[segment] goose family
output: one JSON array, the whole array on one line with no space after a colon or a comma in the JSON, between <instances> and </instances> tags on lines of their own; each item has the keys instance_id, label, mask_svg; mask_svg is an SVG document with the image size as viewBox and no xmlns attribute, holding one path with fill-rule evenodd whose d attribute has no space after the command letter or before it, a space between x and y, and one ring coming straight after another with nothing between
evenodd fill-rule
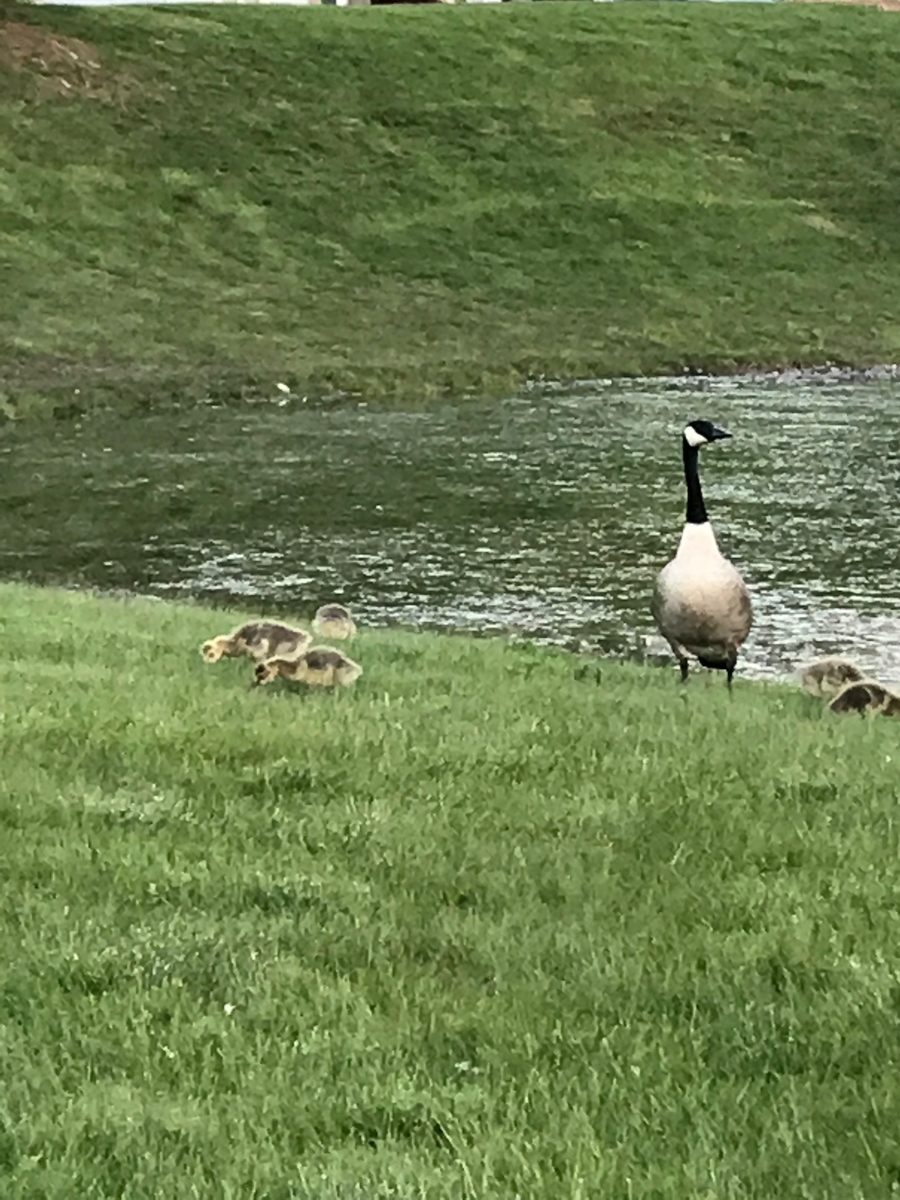
<instances>
[{"instance_id":1,"label":"goose family","mask_svg":"<svg viewBox=\"0 0 900 1200\"><path fill-rule=\"evenodd\" d=\"M246 656L260 662L277 655L283 658L295 657L311 646L312 638L307 631L277 622L256 621L243 624L228 634L215 637L205 642L200 650L205 662L213 663L224 657L237 657Z\"/></svg>"},{"instance_id":2,"label":"goose family","mask_svg":"<svg viewBox=\"0 0 900 1200\"><path fill-rule=\"evenodd\" d=\"M678 662L682 682L688 679L691 657L706 667L725 671L730 690L739 650L752 626L752 607L749 591L737 568L721 553L706 509L698 469L700 447L732 436L707 419L691 420L682 431L682 453L687 500L685 520L677 552L657 575L651 606L658 627ZM363 673L362 666L334 647L313 644L313 637L306 629L280 622L255 620L202 643L201 654L209 664L225 657L250 657L256 664L252 687L268 684L279 678L313 687L336 688L353 684ZM829 709L836 713L877 713L900 716L900 697L869 677L851 660L835 655L808 664L800 670L800 684L807 693L830 700ZM348 610L342 604L330 603L318 607L312 624L317 633L334 638L351 638L358 630Z\"/></svg>"},{"instance_id":3,"label":"goose family","mask_svg":"<svg viewBox=\"0 0 900 1200\"><path fill-rule=\"evenodd\" d=\"M695 658L705 667L724 670L730 690L740 647L749 633L752 622L752 606L748 589L739 571L720 551L705 505L698 470L699 449L703 446L732 436L707 419L690 420L682 432L682 453L687 497L685 522L677 552L657 576L651 608L659 630L668 643L679 665L682 681L687 681L690 658Z\"/></svg>"}]
</instances>

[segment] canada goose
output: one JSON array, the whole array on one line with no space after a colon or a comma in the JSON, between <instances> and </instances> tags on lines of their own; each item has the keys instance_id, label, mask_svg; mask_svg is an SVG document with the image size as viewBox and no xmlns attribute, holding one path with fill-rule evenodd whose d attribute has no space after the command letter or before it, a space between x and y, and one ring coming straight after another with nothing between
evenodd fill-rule
<instances>
[{"instance_id":1,"label":"canada goose","mask_svg":"<svg viewBox=\"0 0 900 1200\"><path fill-rule=\"evenodd\" d=\"M837 713L855 712L860 714L875 713L892 716L900 715L900 698L876 681L867 678L847 683L834 697L829 704L831 711Z\"/></svg>"},{"instance_id":2,"label":"canada goose","mask_svg":"<svg viewBox=\"0 0 900 1200\"><path fill-rule=\"evenodd\" d=\"M651 608L659 629L669 644L679 664L682 682L688 678L688 660L691 655L708 668L725 670L730 690L739 648L746 638L752 625L752 608L749 592L739 572L720 552L705 507L698 471L698 454L700 446L732 436L707 420L690 421L683 430L682 444L684 471L687 493L686 520L676 555L661 571L656 581Z\"/></svg>"},{"instance_id":3,"label":"canada goose","mask_svg":"<svg viewBox=\"0 0 900 1200\"><path fill-rule=\"evenodd\" d=\"M286 679L314 686L332 687L352 684L362 673L362 667L337 650L318 645L306 651L297 658L289 659L273 657L257 665L255 673L255 685L267 684L280 675Z\"/></svg>"},{"instance_id":4,"label":"canada goose","mask_svg":"<svg viewBox=\"0 0 900 1200\"><path fill-rule=\"evenodd\" d=\"M863 671L851 661L841 657L834 656L822 658L808 665L803 669L800 677L801 687L810 694L821 697L834 697L846 684L862 681L865 677Z\"/></svg>"},{"instance_id":5,"label":"canada goose","mask_svg":"<svg viewBox=\"0 0 900 1200\"><path fill-rule=\"evenodd\" d=\"M216 637L204 643L201 650L204 660L209 663L217 662L221 657L233 657L248 656L259 662L276 655L287 659L298 655L310 647L313 638L307 631L280 623L259 621L247 623L235 629L229 634Z\"/></svg>"},{"instance_id":6,"label":"canada goose","mask_svg":"<svg viewBox=\"0 0 900 1200\"><path fill-rule=\"evenodd\" d=\"M330 603L320 607L315 614L313 625L315 632L321 636L334 639L341 639L352 638L356 632L356 626L352 619L348 610L342 605L335 603Z\"/></svg>"}]
</instances>

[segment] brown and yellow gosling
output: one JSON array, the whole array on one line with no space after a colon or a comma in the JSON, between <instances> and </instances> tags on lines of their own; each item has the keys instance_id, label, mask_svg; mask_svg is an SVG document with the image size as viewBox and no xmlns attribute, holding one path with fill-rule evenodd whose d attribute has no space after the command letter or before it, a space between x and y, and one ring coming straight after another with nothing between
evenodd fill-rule
<instances>
[{"instance_id":1,"label":"brown and yellow gosling","mask_svg":"<svg viewBox=\"0 0 900 1200\"><path fill-rule=\"evenodd\" d=\"M204 643L200 651L206 662L213 663L224 657L236 657L247 656L259 662L275 657L286 659L296 658L311 646L312 638L307 631L280 623L260 621L247 623L235 629L229 634L216 637Z\"/></svg>"},{"instance_id":2,"label":"brown and yellow gosling","mask_svg":"<svg viewBox=\"0 0 900 1200\"><path fill-rule=\"evenodd\" d=\"M865 679L864 672L853 662L843 657L832 656L820 659L806 666L801 672L801 687L810 694L821 697L834 697L849 683L859 682Z\"/></svg>"},{"instance_id":3,"label":"brown and yellow gosling","mask_svg":"<svg viewBox=\"0 0 900 1200\"><path fill-rule=\"evenodd\" d=\"M335 603L331 603L322 606L317 610L313 622L313 629L319 636L335 639L343 639L352 638L356 632L356 626L350 615L349 611L342 605Z\"/></svg>"},{"instance_id":4,"label":"brown and yellow gosling","mask_svg":"<svg viewBox=\"0 0 900 1200\"><path fill-rule=\"evenodd\" d=\"M847 683L834 697L828 705L832 712L839 713L853 712L863 715L868 713L892 716L900 716L900 698L876 681L867 679Z\"/></svg>"},{"instance_id":5,"label":"brown and yellow gosling","mask_svg":"<svg viewBox=\"0 0 900 1200\"><path fill-rule=\"evenodd\" d=\"M255 685L267 684L279 676L291 681L300 682L310 686L330 687L351 685L362 675L362 667L337 650L322 646L315 646L294 659L274 657L257 665L255 673Z\"/></svg>"}]
</instances>

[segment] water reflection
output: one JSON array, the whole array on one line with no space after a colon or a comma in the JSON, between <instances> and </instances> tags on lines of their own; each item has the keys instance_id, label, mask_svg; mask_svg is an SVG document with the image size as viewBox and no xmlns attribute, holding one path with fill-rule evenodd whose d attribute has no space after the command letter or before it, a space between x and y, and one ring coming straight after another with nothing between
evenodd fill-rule
<instances>
[{"instance_id":1,"label":"water reflection","mask_svg":"<svg viewBox=\"0 0 900 1200\"><path fill-rule=\"evenodd\" d=\"M4 575L238 602L261 611L308 612L324 599L342 599L368 623L401 622L522 634L616 648L653 629L646 606L652 577L676 545L684 510L678 432L690 415L708 415L732 428L735 441L704 453L703 475L708 504L725 551L742 567L753 586L757 619L744 659L747 673L778 676L817 652L849 651L886 680L900 683L900 530L895 519L900 428L900 386L895 381L771 384L734 380L601 383L579 391L533 392L498 405L447 406L435 412L371 412L362 406L309 412L301 404L234 409L207 407L137 419L94 418L79 425L6 426L0 435L0 498L6 517L0 542L0 570Z\"/></svg>"}]
</instances>

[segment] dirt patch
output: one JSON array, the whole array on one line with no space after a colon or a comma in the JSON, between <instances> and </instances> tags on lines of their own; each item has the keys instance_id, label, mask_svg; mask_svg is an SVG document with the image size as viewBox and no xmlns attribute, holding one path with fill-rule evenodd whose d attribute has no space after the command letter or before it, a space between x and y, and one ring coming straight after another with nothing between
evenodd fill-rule
<instances>
[{"instance_id":1,"label":"dirt patch","mask_svg":"<svg viewBox=\"0 0 900 1200\"><path fill-rule=\"evenodd\" d=\"M7 21L0 23L0 62L19 72L26 72L36 79L38 99L84 97L109 101L121 100L127 88L127 80L122 76L105 70L96 47L87 42L22 22Z\"/></svg>"}]
</instances>

